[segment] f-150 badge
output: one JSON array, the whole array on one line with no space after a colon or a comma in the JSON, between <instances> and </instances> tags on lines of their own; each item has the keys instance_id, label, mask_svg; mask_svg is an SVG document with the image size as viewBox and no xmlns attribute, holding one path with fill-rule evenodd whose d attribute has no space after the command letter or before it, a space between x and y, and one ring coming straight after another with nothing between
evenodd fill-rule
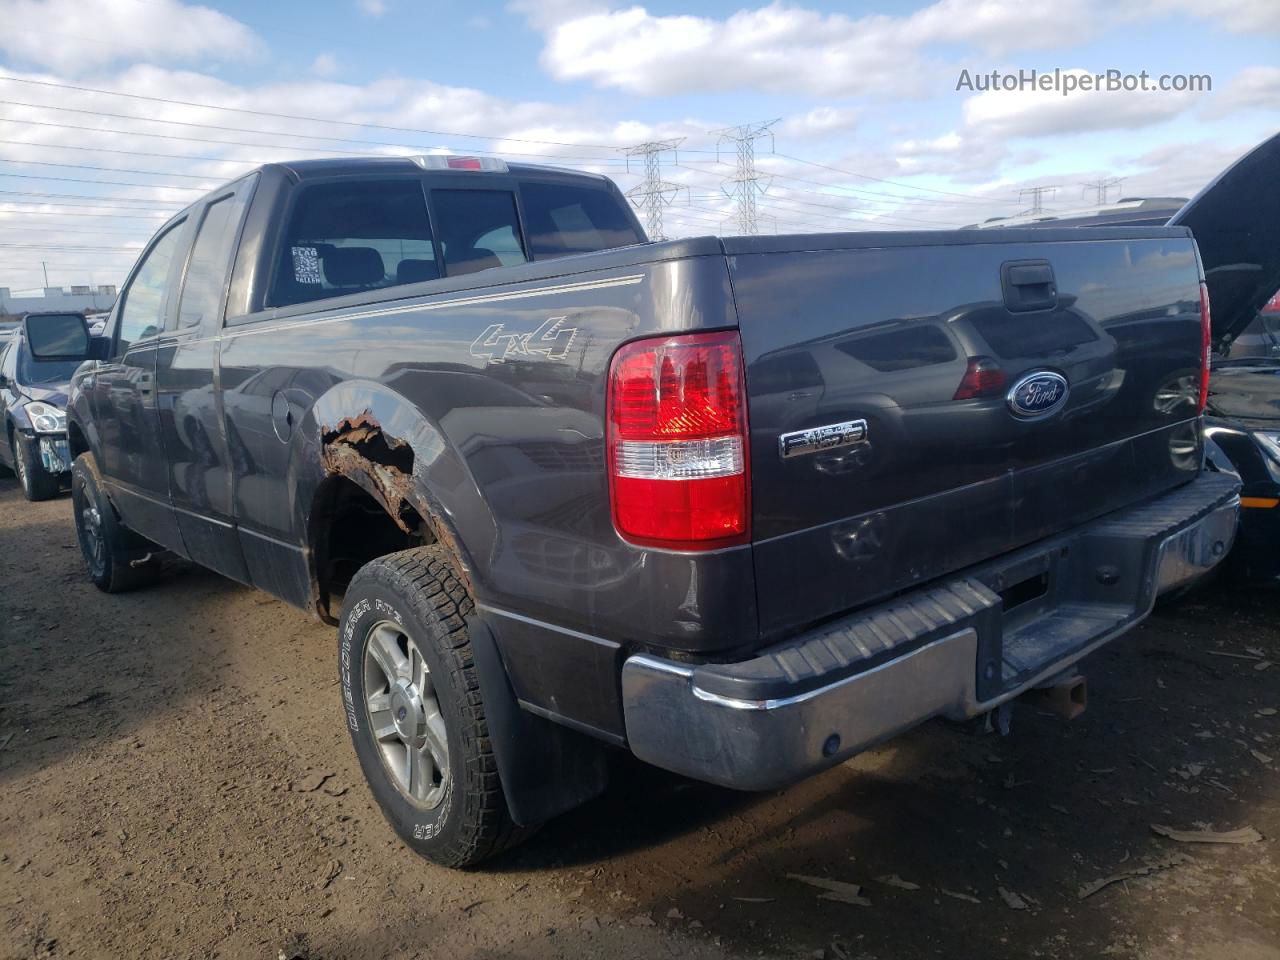
<instances>
[{"instance_id":1,"label":"f-150 badge","mask_svg":"<svg viewBox=\"0 0 1280 960\"><path fill-rule=\"evenodd\" d=\"M787 433L779 436L779 453L784 459L801 455L843 447L866 442L868 430L866 419L859 419L840 423L815 427L805 430Z\"/></svg>"},{"instance_id":2,"label":"f-150 badge","mask_svg":"<svg viewBox=\"0 0 1280 960\"><path fill-rule=\"evenodd\" d=\"M566 317L562 316L548 319L534 331L526 333L506 332L504 323L491 324L471 343L470 355L495 365L514 359L541 357L550 360L565 360L577 335L577 328L565 326Z\"/></svg>"}]
</instances>

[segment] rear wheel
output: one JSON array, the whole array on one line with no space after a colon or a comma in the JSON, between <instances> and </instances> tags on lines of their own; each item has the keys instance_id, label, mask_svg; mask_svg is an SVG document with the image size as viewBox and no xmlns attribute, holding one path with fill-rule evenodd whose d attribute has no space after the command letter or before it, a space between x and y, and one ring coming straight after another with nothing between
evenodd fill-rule
<instances>
[{"instance_id":1,"label":"rear wheel","mask_svg":"<svg viewBox=\"0 0 1280 960\"><path fill-rule=\"evenodd\" d=\"M103 492L92 454L85 453L76 458L72 468L72 505L78 541L89 578L100 589L110 594L137 588L153 581L159 571L156 562L143 562L153 548L148 541L129 530L118 517Z\"/></svg>"},{"instance_id":2,"label":"rear wheel","mask_svg":"<svg viewBox=\"0 0 1280 960\"><path fill-rule=\"evenodd\" d=\"M465 620L474 605L442 547L428 546L399 552L369 562L355 575L345 595L339 633L339 669L349 730L366 779L387 820L408 846L432 861L450 867L471 867L519 842L526 835L509 817L486 722L485 711Z\"/></svg>"},{"instance_id":3,"label":"rear wheel","mask_svg":"<svg viewBox=\"0 0 1280 960\"><path fill-rule=\"evenodd\" d=\"M59 476L45 470L38 451L38 440L15 432L11 438L11 444L14 455L15 472L22 486L24 496L31 501L41 501L51 499L58 495L60 489Z\"/></svg>"}]
</instances>

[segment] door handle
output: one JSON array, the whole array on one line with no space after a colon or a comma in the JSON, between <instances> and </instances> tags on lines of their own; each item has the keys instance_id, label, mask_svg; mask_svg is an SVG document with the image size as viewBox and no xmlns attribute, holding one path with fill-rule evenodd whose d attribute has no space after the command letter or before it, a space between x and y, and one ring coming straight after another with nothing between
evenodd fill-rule
<instances>
[{"instance_id":1,"label":"door handle","mask_svg":"<svg viewBox=\"0 0 1280 960\"><path fill-rule=\"evenodd\" d=\"M1048 260L1024 260L1003 262L1000 269L1004 303L1009 312L1026 312L1051 309L1057 307L1057 289L1053 269Z\"/></svg>"}]
</instances>

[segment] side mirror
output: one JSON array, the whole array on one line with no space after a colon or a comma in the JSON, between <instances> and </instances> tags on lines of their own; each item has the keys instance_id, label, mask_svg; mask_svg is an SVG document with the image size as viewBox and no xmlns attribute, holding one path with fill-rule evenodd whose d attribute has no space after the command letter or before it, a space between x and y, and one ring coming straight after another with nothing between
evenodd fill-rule
<instances>
[{"instance_id":1,"label":"side mirror","mask_svg":"<svg viewBox=\"0 0 1280 960\"><path fill-rule=\"evenodd\" d=\"M89 359L91 352L90 337L84 315L75 313L47 313L43 314L29 314L24 321L24 332L31 355L36 360L62 360Z\"/></svg>"}]
</instances>

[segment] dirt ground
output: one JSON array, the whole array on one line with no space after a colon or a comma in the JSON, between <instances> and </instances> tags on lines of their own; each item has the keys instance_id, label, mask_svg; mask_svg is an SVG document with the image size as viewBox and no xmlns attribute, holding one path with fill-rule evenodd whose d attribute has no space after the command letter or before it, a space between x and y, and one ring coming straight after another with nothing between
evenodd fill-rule
<instances>
[{"instance_id":1,"label":"dirt ground","mask_svg":"<svg viewBox=\"0 0 1280 960\"><path fill-rule=\"evenodd\" d=\"M785 793L747 796L685 781L620 757L605 797L546 826L530 843L481 872L446 872L419 859L393 838L363 785L344 727L336 679L334 632L262 594L196 569L176 569L166 583L136 594L107 598L83 580L67 499L28 505L8 478L0 481L0 958L426 958L730 957L859 958L1280 958L1280 596L1207 587L1088 661L1091 709L1071 724L1020 707L1006 739L933 723ZM1238 845L1179 842L1153 833L1152 823L1185 830L1254 828L1263 839ZM862 903L821 898L823 891L791 874L860 884ZM1130 876L1082 899L1081 887L1126 872Z\"/></svg>"}]
</instances>

